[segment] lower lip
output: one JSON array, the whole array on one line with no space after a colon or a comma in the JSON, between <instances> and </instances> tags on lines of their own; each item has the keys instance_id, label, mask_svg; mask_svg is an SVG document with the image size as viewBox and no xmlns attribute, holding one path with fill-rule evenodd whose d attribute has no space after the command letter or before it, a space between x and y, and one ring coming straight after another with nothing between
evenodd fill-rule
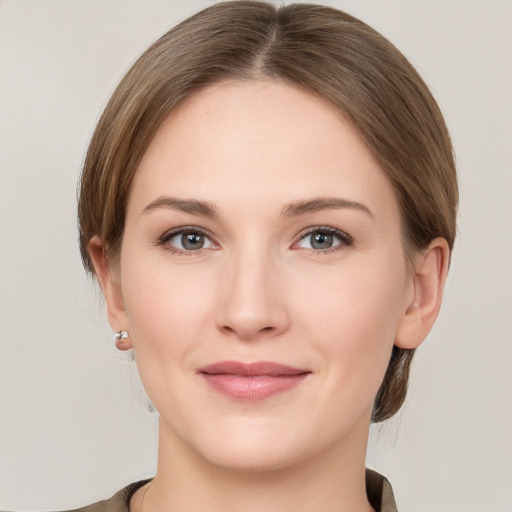
<instances>
[{"instance_id":1,"label":"lower lip","mask_svg":"<svg viewBox=\"0 0 512 512\"><path fill-rule=\"evenodd\" d=\"M245 376L229 374L207 374L203 373L204 378L213 389L233 399L252 401L256 401L263 400L273 395L295 388L303 381L307 374L272 376L265 375L259 376Z\"/></svg>"}]
</instances>

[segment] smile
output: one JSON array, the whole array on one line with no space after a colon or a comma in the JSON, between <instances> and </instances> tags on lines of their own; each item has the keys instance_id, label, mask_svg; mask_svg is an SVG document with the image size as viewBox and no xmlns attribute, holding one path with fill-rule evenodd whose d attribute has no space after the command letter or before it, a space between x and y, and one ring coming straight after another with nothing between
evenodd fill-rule
<instances>
[{"instance_id":1,"label":"smile","mask_svg":"<svg viewBox=\"0 0 512 512\"><path fill-rule=\"evenodd\" d=\"M311 371L271 362L259 362L247 364L235 361L224 361L201 368L198 372L213 389L233 399L249 401L256 401L263 400L275 394L296 388Z\"/></svg>"}]
</instances>

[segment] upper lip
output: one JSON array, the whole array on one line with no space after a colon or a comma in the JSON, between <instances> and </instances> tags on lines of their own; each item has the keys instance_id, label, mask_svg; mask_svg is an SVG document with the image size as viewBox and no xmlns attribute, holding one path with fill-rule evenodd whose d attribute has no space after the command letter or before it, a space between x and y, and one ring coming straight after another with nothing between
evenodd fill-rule
<instances>
[{"instance_id":1,"label":"upper lip","mask_svg":"<svg viewBox=\"0 0 512 512\"><path fill-rule=\"evenodd\" d=\"M308 370L268 361L262 361L250 363L246 363L235 361L222 361L199 368L198 372L211 375L220 374L225 374L250 377L251 376L289 376L305 374L311 372Z\"/></svg>"}]
</instances>

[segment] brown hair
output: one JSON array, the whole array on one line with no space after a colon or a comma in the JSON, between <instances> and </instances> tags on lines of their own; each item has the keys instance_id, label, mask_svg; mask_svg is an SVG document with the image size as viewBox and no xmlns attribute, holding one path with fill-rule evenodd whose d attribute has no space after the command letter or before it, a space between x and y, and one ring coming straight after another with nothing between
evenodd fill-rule
<instances>
[{"instance_id":1,"label":"brown hair","mask_svg":"<svg viewBox=\"0 0 512 512\"><path fill-rule=\"evenodd\" d=\"M329 101L354 125L387 176L396 193L402 216L405 254L424 248L436 237L445 237L451 250L454 241L458 194L452 146L441 112L424 82L406 58L386 39L366 24L339 10L318 5L294 4L278 8L263 2L242 0L234 2L220 2L183 21L160 38L138 59L119 84L100 119L89 146L82 174L78 210L81 254L86 270L95 273L87 247L91 238L97 234L104 242L109 259L115 263L119 254L124 228L125 210L132 180L141 158L161 123L178 104L198 90L223 80L277 79L287 81ZM414 351L394 347L385 377L376 399L372 421L378 422L393 416L405 399L410 365Z\"/></svg>"}]
</instances>

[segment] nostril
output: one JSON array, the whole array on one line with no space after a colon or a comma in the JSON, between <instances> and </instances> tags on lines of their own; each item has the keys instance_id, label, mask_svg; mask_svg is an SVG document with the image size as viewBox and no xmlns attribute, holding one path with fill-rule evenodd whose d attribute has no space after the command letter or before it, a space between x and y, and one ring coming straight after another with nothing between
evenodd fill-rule
<instances>
[{"instance_id":1,"label":"nostril","mask_svg":"<svg viewBox=\"0 0 512 512\"><path fill-rule=\"evenodd\" d=\"M277 331L277 328L273 326L268 326L260 328L254 327L253 329L248 323L241 326L234 326L226 325L222 326L221 330L224 334L229 336L236 335L241 339L246 340L254 340L263 336L264 337L270 336Z\"/></svg>"}]
</instances>

